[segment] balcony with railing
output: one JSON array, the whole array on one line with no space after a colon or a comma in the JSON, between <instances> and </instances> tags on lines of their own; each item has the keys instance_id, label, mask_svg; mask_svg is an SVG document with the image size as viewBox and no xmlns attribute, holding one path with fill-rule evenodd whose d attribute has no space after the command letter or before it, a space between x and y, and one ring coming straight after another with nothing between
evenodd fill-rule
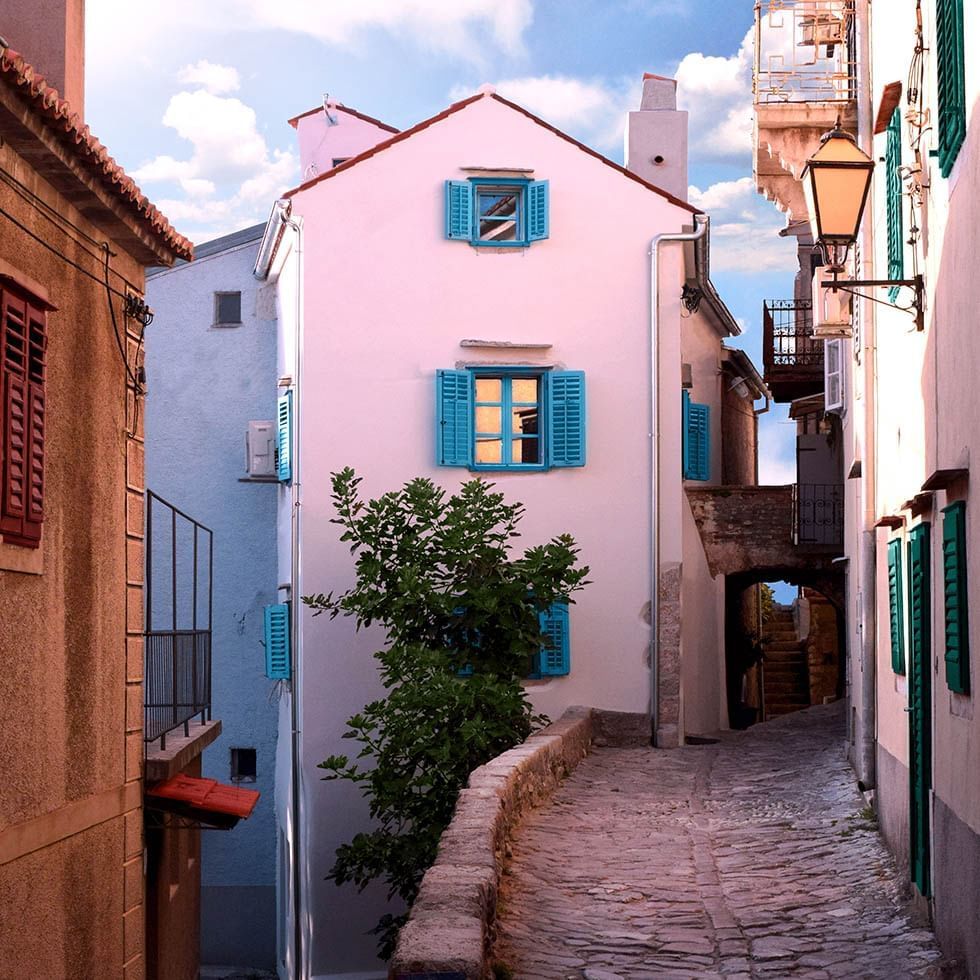
<instances>
[{"instance_id":1,"label":"balcony with railing","mask_svg":"<svg viewBox=\"0 0 980 980\"><path fill-rule=\"evenodd\" d=\"M763 304L763 359L765 380L776 402L786 402L822 392L824 383L824 343L813 336L812 305L809 300L769 300Z\"/></svg>"},{"instance_id":2,"label":"balcony with railing","mask_svg":"<svg viewBox=\"0 0 980 980\"><path fill-rule=\"evenodd\" d=\"M806 208L799 179L807 160L817 150L821 136L833 128L838 117L846 131L856 132L857 105L856 20L853 0L757 0L755 7L755 53L753 79L756 139L755 178L759 191L789 215L791 223L806 220Z\"/></svg>"},{"instance_id":3,"label":"balcony with railing","mask_svg":"<svg viewBox=\"0 0 980 980\"><path fill-rule=\"evenodd\" d=\"M150 490L146 491L145 536L144 721L148 780L154 767L158 778L163 778L189 754L197 754L220 732L220 724L211 719L211 675L213 531Z\"/></svg>"}]
</instances>

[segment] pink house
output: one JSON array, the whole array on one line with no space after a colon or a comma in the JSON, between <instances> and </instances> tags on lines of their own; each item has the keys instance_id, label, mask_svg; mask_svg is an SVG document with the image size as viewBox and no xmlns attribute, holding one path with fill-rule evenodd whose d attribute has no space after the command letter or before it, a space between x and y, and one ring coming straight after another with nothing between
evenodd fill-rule
<instances>
[{"instance_id":1,"label":"pink house","mask_svg":"<svg viewBox=\"0 0 980 980\"><path fill-rule=\"evenodd\" d=\"M302 955L311 976L380 977L369 931L384 904L380 891L358 895L324 880L336 848L365 823L365 803L346 786L317 781L315 763L343 748L344 719L381 691L371 655L380 637L356 633L348 620L311 619L295 599L302 594L344 588L354 576L350 555L331 520L330 473L350 465L364 478L363 491L371 497L422 474L451 489L479 473L526 506L524 543L538 543L566 530L575 536L594 581L555 626L561 642L527 682L535 708L557 718L569 705L583 704L621 713L623 725L664 747L727 726L724 582L712 578L684 492L685 478L724 483L723 402L736 387L751 431L739 444L755 457L753 400L766 394L757 373L722 345L738 328L707 278L708 220L686 202L686 114L676 110L674 81L648 76L640 111L629 114L629 168L619 166L487 88L402 133L336 103L295 118L305 182L275 206L256 265L257 277L278 284L282 426L280 540L282 603L289 606L292 693L283 697L278 773L284 906L284 963Z\"/></svg>"}]
</instances>

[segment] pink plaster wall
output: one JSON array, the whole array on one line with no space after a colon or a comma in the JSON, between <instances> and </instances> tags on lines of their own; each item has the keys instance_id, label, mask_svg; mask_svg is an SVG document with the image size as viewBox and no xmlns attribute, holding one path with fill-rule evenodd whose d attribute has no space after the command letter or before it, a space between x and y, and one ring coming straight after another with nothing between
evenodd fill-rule
<instances>
[{"instance_id":1,"label":"pink plaster wall","mask_svg":"<svg viewBox=\"0 0 980 980\"><path fill-rule=\"evenodd\" d=\"M364 479L362 491L372 497L422 474L451 490L472 476L467 470L435 466L435 370L499 361L585 370L588 407L588 465L543 473L496 473L488 477L527 509L521 545L537 544L567 530L576 537L593 579L571 610L571 676L531 686L533 705L553 717L575 703L641 713L649 707L648 523L648 249L654 234L692 227L693 215L489 96L292 198L295 212L305 222L304 404L299 422L303 446L303 591L342 589L353 581L352 559L331 520L330 473L350 464ZM376 630L357 635L350 621L302 616L305 675L301 692L306 772L328 754L352 748L340 739L346 718L379 692L372 654L384 640ZM551 181L551 237L526 249L480 249L444 239L444 180L465 178L462 166L533 168L533 178ZM337 845L363 826L363 804L344 787L313 782L308 789L313 903L318 929L313 952L313 972L365 969L363 934L378 915L377 896L356 896L322 880ZM678 245L662 250L661 494L663 566L677 568L692 547L693 522L682 521L680 413L681 322L679 296L685 270ZM553 345L546 351L461 349L464 338ZM711 592L685 597L685 615L718 617Z\"/></svg>"}]
</instances>

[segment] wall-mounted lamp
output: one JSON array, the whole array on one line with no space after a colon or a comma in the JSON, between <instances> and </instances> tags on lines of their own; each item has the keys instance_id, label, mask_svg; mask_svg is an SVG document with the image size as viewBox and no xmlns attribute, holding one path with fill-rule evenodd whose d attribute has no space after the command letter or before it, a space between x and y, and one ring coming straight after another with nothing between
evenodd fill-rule
<instances>
[{"instance_id":1,"label":"wall-mounted lamp","mask_svg":"<svg viewBox=\"0 0 980 980\"><path fill-rule=\"evenodd\" d=\"M814 237L821 250L827 270L834 278L821 284L825 287L850 293L879 302L876 298L857 293L853 287L886 287L907 286L915 291L914 305L906 309L915 315L918 329L923 329L923 282L921 274L910 280L839 280L844 273L850 248L856 242L868 196L875 162L857 146L853 136L842 130L839 121L834 130L824 135L819 149L807 162L801 178Z\"/></svg>"}]
</instances>

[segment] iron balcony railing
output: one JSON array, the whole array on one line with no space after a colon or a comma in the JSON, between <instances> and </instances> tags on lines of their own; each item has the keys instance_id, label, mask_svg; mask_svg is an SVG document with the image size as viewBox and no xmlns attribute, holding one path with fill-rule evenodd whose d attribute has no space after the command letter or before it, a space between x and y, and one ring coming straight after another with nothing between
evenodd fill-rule
<instances>
[{"instance_id":1,"label":"iron balcony railing","mask_svg":"<svg viewBox=\"0 0 980 980\"><path fill-rule=\"evenodd\" d=\"M813 337L812 306L811 300L767 300L763 306L763 358L766 377L791 374L802 370L804 374L816 373L822 376L824 359L824 341Z\"/></svg>"},{"instance_id":2,"label":"iron balcony railing","mask_svg":"<svg viewBox=\"0 0 980 980\"><path fill-rule=\"evenodd\" d=\"M856 100L856 77L855 13L853 0L757 0L755 7L755 60L753 78L754 100L756 104L812 103L847 103Z\"/></svg>"},{"instance_id":3,"label":"iron balcony railing","mask_svg":"<svg viewBox=\"0 0 980 980\"><path fill-rule=\"evenodd\" d=\"M840 484L799 484L796 488L795 501L797 537L798 544L837 547L843 547L844 521L844 486Z\"/></svg>"},{"instance_id":4,"label":"iron balcony railing","mask_svg":"<svg viewBox=\"0 0 980 980\"><path fill-rule=\"evenodd\" d=\"M197 716L203 722L211 720L211 649L213 534L210 529L181 511L152 491L146 490L145 538L144 739L147 743L159 739L161 748L166 748L166 735L181 725L188 736L190 722Z\"/></svg>"}]
</instances>

